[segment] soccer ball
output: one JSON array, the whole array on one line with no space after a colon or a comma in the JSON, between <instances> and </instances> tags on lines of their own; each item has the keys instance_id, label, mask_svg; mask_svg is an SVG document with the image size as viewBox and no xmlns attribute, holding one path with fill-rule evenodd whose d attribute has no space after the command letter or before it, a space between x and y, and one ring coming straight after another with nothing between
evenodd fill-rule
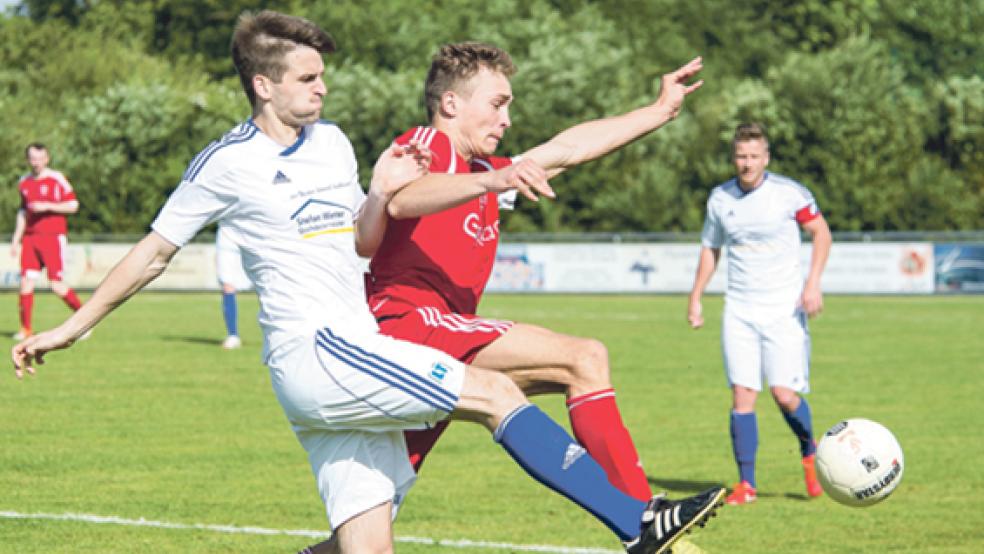
<instances>
[{"instance_id":1,"label":"soccer ball","mask_svg":"<svg viewBox=\"0 0 984 554\"><path fill-rule=\"evenodd\" d=\"M904 469L903 453L899 444L891 432L882 425L866 419L856 418L839 422L827 431L817 447L816 464L819 481L830 498L845 505L856 507L870 506L887 498L901 481Z\"/></svg>"}]
</instances>

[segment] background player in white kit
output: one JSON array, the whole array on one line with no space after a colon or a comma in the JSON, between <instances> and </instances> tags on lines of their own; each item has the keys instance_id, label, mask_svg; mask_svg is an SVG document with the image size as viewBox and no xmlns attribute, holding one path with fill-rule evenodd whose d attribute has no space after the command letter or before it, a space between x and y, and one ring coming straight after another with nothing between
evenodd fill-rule
<instances>
[{"instance_id":1,"label":"background player in white kit","mask_svg":"<svg viewBox=\"0 0 984 554\"><path fill-rule=\"evenodd\" d=\"M219 224L216 236L215 250L216 254L216 272L222 295L222 311L226 332L226 337L222 342L222 347L228 350L240 348L242 344L238 331L238 306L236 294L239 291L252 289L252 285L243 268L241 249L230 228Z\"/></svg>"},{"instance_id":2,"label":"background player in white kit","mask_svg":"<svg viewBox=\"0 0 984 554\"><path fill-rule=\"evenodd\" d=\"M722 246L728 246L728 280L722 329L722 349L727 376L734 395L730 423L732 443L741 479L727 499L729 504L744 504L756 500L755 457L758 441L755 402L764 373L769 383L770 390L785 419L799 441L808 496L822 495L814 467L815 448L809 404L800 394L808 392L810 341L805 317L817 315L822 310L821 276L832 244L830 231L811 193L802 184L783 176L765 171L769 161L768 141L763 126L752 123L737 126L732 145L737 176L715 188L709 196L699 261L689 302L688 319L694 329L703 326L701 296L715 269ZM800 265L800 226L813 236L813 251L807 279L803 281Z\"/></svg>"},{"instance_id":3,"label":"background player in white kit","mask_svg":"<svg viewBox=\"0 0 984 554\"><path fill-rule=\"evenodd\" d=\"M241 240L244 267L259 295L264 354L275 393L308 455L335 537L331 552L392 553L392 516L414 479L401 432L431 426L450 415L485 425L507 452L533 477L582 506L623 540L629 553L664 553L691 527L706 520L724 493L720 487L678 502L655 496L648 504L624 495L608 483L605 473L565 431L529 402L506 375L465 365L441 352L381 335L365 301L360 255L372 255L383 235L386 204L397 190L422 174L429 159L415 155L414 148L392 147L379 158L367 196L361 189L352 145L335 125L318 121L325 92L323 54L334 50L332 38L308 20L267 11L241 16L233 36L232 56L254 115L199 153L145 237L114 267L87 304L61 325L17 344L10 353L19 378L48 352L66 347L162 272L179 248L210 222L223 221Z\"/></svg>"}]
</instances>

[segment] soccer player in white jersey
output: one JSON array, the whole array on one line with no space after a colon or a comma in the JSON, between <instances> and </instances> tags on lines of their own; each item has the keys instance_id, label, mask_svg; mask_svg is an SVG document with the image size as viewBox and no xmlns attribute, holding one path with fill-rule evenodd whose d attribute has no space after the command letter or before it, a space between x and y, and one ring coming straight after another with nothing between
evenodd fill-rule
<instances>
[{"instance_id":1,"label":"soccer player in white jersey","mask_svg":"<svg viewBox=\"0 0 984 554\"><path fill-rule=\"evenodd\" d=\"M264 360L269 368L274 391L307 454L334 533L327 551L347 553L390 553L393 549L391 517L414 480L402 431L429 427L450 416L484 425L509 454L533 477L582 506L617 535L630 553L666 553L684 532L707 519L724 493L717 489L679 502L656 497L647 503L624 495L610 484L602 468L559 426L527 400L515 384L504 374L465 365L439 351L381 335L366 303L360 257L373 254L382 237L387 199L410 181L421 176L430 160L426 153L394 145L379 157L367 195L359 186L355 155L347 138L334 124L318 121L325 92L323 54L335 49L331 36L307 20L268 11L242 14L233 35L232 55L254 115L194 158L180 183L144 237L105 278L88 303L60 326L18 343L11 352L17 378L31 372L47 352L68 347L115 308L161 273L179 248L210 222L221 221L239 237L245 268L259 295Z\"/></svg>"},{"instance_id":2,"label":"soccer player in white jersey","mask_svg":"<svg viewBox=\"0 0 984 554\"><path fill-rule=\"evenodd\" d=\"M222 348L229 350L241 348L242 343L238 330L238 305L236 295L238 291L251 289L252 285L243 268L241 249L231 229L221 224L216 234L215 252L216 258L216 272L222 294L222 311L226 332L226 337L221 344Z\"/></svg>"},{"instance_id":3,"label":"soccer player in white jersey","mask_svg":"<svg viewBox=\"0 0 984 554\"><path fill-rule=\"evenodd\" d=\"M809 337L806 319L822 311L821 277L832 243L830 231L813 196L804 186L787 177L768 172L769 146L763 126L752 123L737 126L732 145L736 177L714 188L708 199L700 255L689 303L688 321L695 330L703 325L701 296L717 265L722 247L727 247L728 279L722 328L722 349L727 377L734 395L729 427L740 479L726 500L730 504L744 504L756 500L755 461L758 439L755 403L764 376L768 379L770 390L785 419L799 441L807 493L811 498L822 494L814 467L815 449L810 408L803 394L809 392ZM800 227L812 235L813 250L805 284L800 269Z\"/></svg>"}]
</instances>

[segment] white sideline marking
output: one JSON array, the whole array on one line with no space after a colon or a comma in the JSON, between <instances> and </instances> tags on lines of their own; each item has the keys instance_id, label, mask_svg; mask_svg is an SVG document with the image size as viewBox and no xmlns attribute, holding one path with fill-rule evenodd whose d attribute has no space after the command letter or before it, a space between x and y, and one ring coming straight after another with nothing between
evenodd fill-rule
<instances>
[{"instance_id":1,"label":"white sideline marking","mask_svg":"<svg viewBox=\"0 0 984 554\"><path fill-rule=\"evenodd\" d=\"M29 514L12 511L0 511L0 518L13 519L74 521L101 524L112 524L126 526L151 527L165 529L198 530L234 534L279 535L299 536L317 539L326 539L330 534L323 531L311 530L273 529L258 527L244 527L228 525L200 524L187 524L143 519L131 519L114 516L106 516L68 513L60 514L34 513ZM491 549L495 548L526 552L540 552L558 554L616 554L621 551L593 548L569 547L546 545L527 545L495 542L475 541L464 539L457 540L407 536L396 536L395 542L451 547Z\"/></svg>"}]
</instances>

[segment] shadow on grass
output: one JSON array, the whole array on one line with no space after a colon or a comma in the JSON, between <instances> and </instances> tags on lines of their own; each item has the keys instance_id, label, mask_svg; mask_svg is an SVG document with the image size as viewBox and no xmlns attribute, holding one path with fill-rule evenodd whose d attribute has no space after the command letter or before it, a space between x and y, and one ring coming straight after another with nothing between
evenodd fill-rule
<instances>
[{"instance_id":1,"label":"shadow on grass","mask_svg":"<svg viewBox=\"0 0 984 554\"><path fill-rule=\"evenodd\" d=\"M709 488L719 486L727 486L719 481L704 481L660 478L647 476L649 484L657 491L666 489L669 492L695 494L703 491Z\"/></svg>"},{"instance_id":2,"label":"shadow on grass","mask_svg":"<svg viewBox=\"0 0 984 554\"><path fill-rule=\"evenodd\" d=\"M213 346L221 346L224 339L219 339L197 336L179 336L169 335L161 337L165 342L182 342L194 344Z\"/></svg>"},{"instance_id":3,"label":"shadow on grass","mask_svg":"<svg viewBox=\"0 0 984 554\"><path fill-rule=\"evenodd\" d=\"M706 481L658 478L651 476L647 476L647 479L654 491L658 491L665 490L670 493L695 494L703 491L709 488L719 486L727 486L727 484L717 481ZM772 492L759 490L757 494L758 498L776 498L780 497L797 501L806 502L812 500L810 497L803 493L781 492Z\"/></svg>"}]
</instances>

